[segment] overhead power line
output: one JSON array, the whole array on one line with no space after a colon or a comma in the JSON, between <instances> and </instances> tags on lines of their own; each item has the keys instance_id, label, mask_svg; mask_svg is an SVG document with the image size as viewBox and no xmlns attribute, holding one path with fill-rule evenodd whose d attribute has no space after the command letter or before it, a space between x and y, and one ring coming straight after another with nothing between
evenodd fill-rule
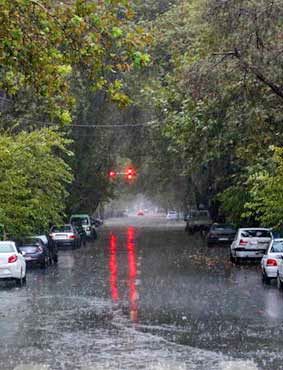
<instances>
[{"instance_id":1,"label":"overhead power line","mask_svg":"<svg viewBox=\"0 0 283 370\"><path fill-rule=\"evenodd\" d=\"M155 121L144 122L146 123L130 124L101 124L87 125L83 125L77 124L71 125L71 127L80 128L117 128L130 127L134 128L135 127L144 127L151 126L157 123L157 120L153 120Z\"/></svg>"}]
</instances>

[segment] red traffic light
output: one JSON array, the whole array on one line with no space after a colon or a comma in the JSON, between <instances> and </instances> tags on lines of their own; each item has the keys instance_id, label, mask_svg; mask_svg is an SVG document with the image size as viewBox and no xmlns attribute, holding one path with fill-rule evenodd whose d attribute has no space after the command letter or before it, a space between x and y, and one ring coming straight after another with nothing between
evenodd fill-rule
<instances>
[{"instance_id":1,"label":"red traffic light","mask_svg":"<svg viewBox=\"0 0 283 370\"><path fill-rule=\"evenodd\" d=\"M128 168L126 171L126 178L129 180L133 180L136 175L136 171L132 168Z\"/></svg>"},{"instance_id":2,"label":"red traffic light","mask_svg":"<svg viewBox=\"0 0 283 370\"><path fill-rule=\"evenodd\" d=\"M110 171L109 173L109 177L112 179L116 178L116 174L117 175L115 171Z\"/></svg>"}]
</instances>

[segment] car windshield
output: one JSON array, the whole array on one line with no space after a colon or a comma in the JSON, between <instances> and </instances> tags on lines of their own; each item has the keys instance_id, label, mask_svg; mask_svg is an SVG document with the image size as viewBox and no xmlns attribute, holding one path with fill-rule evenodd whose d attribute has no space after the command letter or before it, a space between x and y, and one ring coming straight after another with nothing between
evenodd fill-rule
<instances>
[{"instance_id":1,"label":"car windshield","mask_svg":"<svg viewBox=\"0 0 283 370\"><path fill-rule=\"evenodd\" d=\"M72 223L77 224L88 225L89 223L89 221L87 217L83 218L84 217L72 217L71 220Z\"/></svg>"},{"instance_id":2,"label":"car windshield","mask_svg":"<svg viewBox=\"0 0 283 370\"><path fill-rule=\"evenodd\" d=\"M281 241L274 241L272 245L272 247L270 251L270 252L275 253L283 253L283 240Z\"/></svg>"},{"instance_id":3,"label":"car windshield","mask_svg":"<svg viewBox=\"0 0 283 370\"><path fill-rule=\"evenodd\" d=\"M15 252L15 250L12 244L10 243L1 243L0 246L0 253L10 253Z\"/></svg>"},{"instance_id":4,"label":"car windshield","mask_svg":"<svg viewBox=\"0 0 283 370\"><path fill-rule=\"evenodd\" d=\"M241 232L241 236L245 238L254 238L252 237L261 238L271 238L271 234L270 231L266 230L245 230Z\"/></svg>"},{"instance_id":5,"label":"car windshield","mask_svg":"<svg viewBox=\"0 0 283 370\"><path fill-rule=\"evenodd\" d=\"M61 226L56 226L52 227L51 231L54 233L69 232L73 231L72 230L72 229L70 225L65 225Z\"/></svg>"}]
</instances>

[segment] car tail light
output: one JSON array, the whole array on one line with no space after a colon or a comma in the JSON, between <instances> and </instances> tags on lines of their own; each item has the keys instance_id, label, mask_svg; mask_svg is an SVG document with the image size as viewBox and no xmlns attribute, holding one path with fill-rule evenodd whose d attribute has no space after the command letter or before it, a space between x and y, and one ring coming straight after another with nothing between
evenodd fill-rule
<instances>
[{"instance_id":1,"label":"car tail light","mask_svg":"<svg viewBox=\"0 0 283 370\"><path fill-rule=\"evenodd\" d=\"M243 245L241 246L246 245L249 244L247 243L249 242L241 239L239 243L239 245Z\"/></svg>"},{"instance_id":2,"label":"car tail light","mask_svg":"<svg viewBox=\"0 0 283 370\"><path fill-rule=\"evenodd\" d=\"M75 239L77 237L73 234L71 235L69 235L68 238L71 239Z\"/></svg>"},{"instance_id":3,"label":"car tail light","mask_svg":"<svg viewBox=\"0 0 283 370\"><path fill-rule=\"evenodd\" d=\"M18 258L17 255L13 255L8 258L8 263L12 263L16 262Z\"/></svg>"},{"instance_id":4,"label":"car tail light","mask_svg":"<svg viewBox=\"0 0 283 370\"><path fill-rule=\"evenodd\" d=\"M277 266L277 261L274 259L267 259L267 266Z\"/></svg>"}]
</instances>

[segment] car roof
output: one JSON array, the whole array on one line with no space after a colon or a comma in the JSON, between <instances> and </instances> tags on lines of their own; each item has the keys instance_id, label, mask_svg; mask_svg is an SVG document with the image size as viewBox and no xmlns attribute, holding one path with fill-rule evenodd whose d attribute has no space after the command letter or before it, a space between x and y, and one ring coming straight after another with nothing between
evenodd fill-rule
<instances>
[{"instance_id":1,"label":"car roof","mask_svg":"<svg viewBox=\"0 0 283 370\"><path fill-rule=\"evenodd\" d=\"M252 228L239 228L239 231L243 231L254 230L259 230L272 231L268 228L254 228L250 227Z\"/></svg>"},{"instance_id":2,"label":"car roof","mask_svg":"<svg viewBox=\"0 0 283 370\"><path fill-rule=\"evenodd\" d=\"M1 244L5 244L9 243L14 246L15 244L15 242L14 241L10 241L6 240L7 241L0 241L0 246Z\"/></svg>"},{"instance_id":3,"label":"car roof","mask_svg":"<svg viewBox=\"0 0 283 370\"><path fill-rule=\"evenodd\" d=\"M73 214L72 213L71 218L74 217L90 217L89 214Z\"/></svg>"}]
</instances>

